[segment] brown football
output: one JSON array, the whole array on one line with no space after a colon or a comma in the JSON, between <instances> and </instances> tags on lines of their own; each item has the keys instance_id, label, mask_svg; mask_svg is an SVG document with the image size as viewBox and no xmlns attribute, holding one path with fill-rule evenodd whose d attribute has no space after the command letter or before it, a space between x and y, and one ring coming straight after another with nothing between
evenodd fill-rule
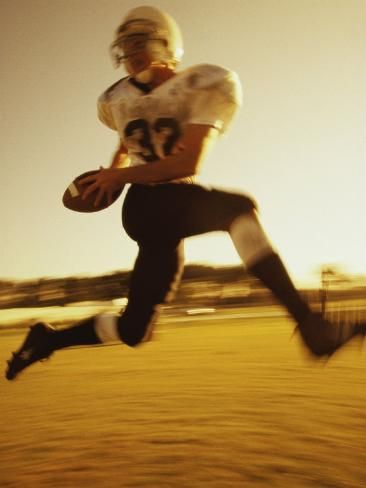
<instances>
[{"instance_id":1,"label":"brown football","mask_svg":"<svg viewBox=\"0 0 366 488\"><path fill-rule=\"evenodd\" d=\"M112 201L108 203L106 195L96 207L95 200L97 195L97 191L91 193L84 201L81 197L82 193L88 186L88 184L80 184L80 180L88 176L93 175L99 172L99 170L93 170L84 173L75 178L67 188L63 196L63 205L67 208L74 211L88 213L100 211L108 207L117 200L123 191L123 187L113 193Z\"/></svg>"}]
</instances>

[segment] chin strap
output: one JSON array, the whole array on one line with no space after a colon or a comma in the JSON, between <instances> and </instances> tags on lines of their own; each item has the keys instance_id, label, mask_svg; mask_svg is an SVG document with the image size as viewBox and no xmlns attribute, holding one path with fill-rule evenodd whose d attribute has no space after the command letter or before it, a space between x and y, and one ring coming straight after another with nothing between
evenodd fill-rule
<instances>
[{"instance_id":1,"label":"chin strap","mask_svg":"<svg viewBox=\"0 0 366 488\"><path fill-rule=\"evenodd\" d=\"M142 83L147 84L153 81L155 68L168 68L169 64L163 61L153 61L148 68L134 75L134 77L138 82Z\"/></svg>"},{"instance_id":2,"label":"chin strap","mask_svg":"<svg viewBox=\"0 0 366 488\"><path fill-rule=\"evenodd\" d=\"M135 80L141 83L147 84L151 82L153 78L153 71L151 68L147 68L149 69L144 70L134 76Z\"/></svg>"}]
</instances>

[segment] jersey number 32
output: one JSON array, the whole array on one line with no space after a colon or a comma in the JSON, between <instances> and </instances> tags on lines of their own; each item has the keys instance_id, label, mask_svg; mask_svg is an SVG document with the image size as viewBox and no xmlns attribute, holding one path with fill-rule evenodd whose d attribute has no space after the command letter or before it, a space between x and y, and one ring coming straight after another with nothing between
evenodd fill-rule
<instances>
[{"instance_id":1,"label":"jersey number 32","mask_svg":"<svg viewBox=\"0 0 366 488\"><path fill-rule=\"evenodd\" d=\"M152 162L165 157L171 154L173 148L181 134L180 126L176 120L172 118L166 118L162 117L157 119L152 125L144 119L134 119L127 124L124 131L126 145L133 153L137 154L147 162Z\"/></svg>"}]
</instances>

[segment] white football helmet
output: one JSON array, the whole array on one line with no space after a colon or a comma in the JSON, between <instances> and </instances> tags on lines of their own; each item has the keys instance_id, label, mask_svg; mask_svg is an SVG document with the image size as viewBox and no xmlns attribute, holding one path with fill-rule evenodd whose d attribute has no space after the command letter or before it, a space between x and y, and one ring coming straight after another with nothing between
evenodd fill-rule
<instances>
[{"instance_id":1,"label":"white football helmet","mask_svg":"<svg viewBox=\"0 0 366 488\"><path fill-rule=\"evenodd\" d=\"M148 6L141 6L130 11L123 20L117 29L114 40L110 48L112 57L115 67L119 67L123 63L124 63L133 52L128 52L128 41L132 41L141 40L141 50L147 46L154 62L167 64L169 66L174 67L180 62L183 55L183 43L180 30L174 19L168 14L154 7Z\"/></svg>"}]
</instances>

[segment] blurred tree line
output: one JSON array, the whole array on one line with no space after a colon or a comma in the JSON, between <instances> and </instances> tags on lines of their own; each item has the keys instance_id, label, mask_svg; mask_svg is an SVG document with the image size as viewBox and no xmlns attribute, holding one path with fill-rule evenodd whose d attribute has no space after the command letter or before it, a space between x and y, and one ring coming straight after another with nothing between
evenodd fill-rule
<instances>
[{"instance_id":1,"label":"blurred tree line","mask_svg":"<svg viewBox=\"0 0 366 488\"><path fill-rule=\"evenodd\" d=\"M61 306L76 302L97 301L107 301L127 297L130 271L119 271L113 273L96 276L76 276L57 278L43 278L34 280L20 281L0 280L0 309L30 307ZM272 295L266 290L240 266L214 267L202 265L186 265L180 287L173 301L173 305L194 307L239 306L262 303L269 303L273 301ZM321 301L324 297L320 291L326 289L327 297L343 298L348 296L365 298L365 287L364 282L352 282L347 278L347 287L341 286L329 286L330 282L344 285L346 281L342 275L342 280L336 270L332 270L328 268L321 273L321 282L323 286L316 290L303 290L310 301Z\"/></svg>"}]
</instances>

